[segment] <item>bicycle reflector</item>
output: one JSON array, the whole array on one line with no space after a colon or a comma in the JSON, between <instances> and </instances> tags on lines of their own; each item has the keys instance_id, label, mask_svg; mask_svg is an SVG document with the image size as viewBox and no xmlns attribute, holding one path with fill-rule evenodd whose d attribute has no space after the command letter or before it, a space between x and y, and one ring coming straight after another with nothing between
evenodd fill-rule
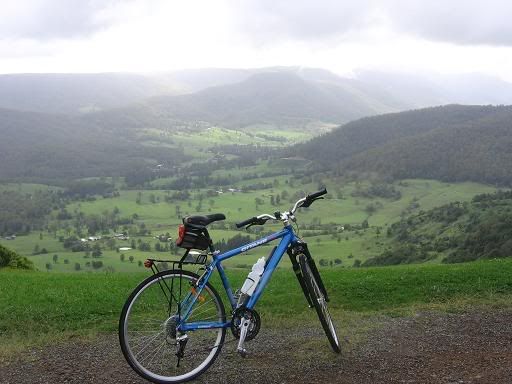
<instances>
[{"instance_id":1,"label":"bicycle reflector","mask_svg":"<svg viewBox=\"0 0 512 384\"><path fill-rule=\"evenodd\" d=\"M179 246L181 245L184 239L185 233L185 225L181 224L180 224L178 228L178 236L176 241L176 245Z\"/></svg>"},{"instance_id":2,"label":"bicycle reflector","mask_svg":"<svg viewBox=\"0 0 512 384\"><path fill-rule=\"evenodd\" d=\"M151 268L153 266L153 262L152 260L148 260L148 259L144 261L144 266L147 268Z\"/></svg>"}]
</instances>

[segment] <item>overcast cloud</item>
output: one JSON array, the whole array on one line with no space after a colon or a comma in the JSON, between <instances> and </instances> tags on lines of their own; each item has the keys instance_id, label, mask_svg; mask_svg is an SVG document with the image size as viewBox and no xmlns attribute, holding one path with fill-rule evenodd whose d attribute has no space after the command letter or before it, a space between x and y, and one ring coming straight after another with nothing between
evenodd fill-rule
<instances>
[{"instance_id":1,"label":"overcast cloud","mask_svg":"<svg viewBox=\"0 0 512 384\"><path fill-rule=\"evenodd\" d=\"M342 1L332 0L296 0L292 2L285 0L266 0L236 1L231 3L237 12L238 26L241 32L246 33L251 40L260 43L264 41L271 44L277 38L305 40L317 40L337 38L343 38L347 35L380 26L384 26L399 33L415 35L424 39L459 44L467 44L512 45L512 23L510 19L512 12L512 2L505 0L493 0L489 1L473 0L349 0Z\"/></svg>"},{"instance_id":2,"label":"overcast cloud","mask_svg":"<svg viewBox=\"0 0 512 384\"><path fill-rule=\"evenodd\" d=\"M4 1L0 7L0 39L26 39L41 40L62 38L67 39L87 36L108 25L108 21L102 16L102 12L110 7L114 2L95 0L17 0L15 1Z\"/></svg>"},{"instance_id":3,"label":"overcast cloud","mask_svg":"<svg viewBox=\"0 0 512 384\"><path fill-rule=\"evenodd\" d=\"M4 2L0 8L0 72L75 72L172 70L182 68L217 67L254 67L272 65L298 65L324 67L339 73L352 73L358 69L426 70L445 72L483 72L512 80L512 24L508 19L512 12L512 2L501 0L478 1L472 0L261 0L147 0L18 0Z\"/></svg>"},{"instance_id":4,"label":"overcast cloud","mask_svg":"<svg viewBox=\"0 0 512 384\"><path fill-rule=\"evenodd\" d=\"M408 1L402 0L395 3L387 12L394 27L400 32L414 34L426 39L469 45L485 44L492 45L507 45L512 46L512 24L510 18L512 14L512 2L507 0L493 0L489 1L473 0L436 0L426 1L412 0Z\"/></svg>"}]
</instances>

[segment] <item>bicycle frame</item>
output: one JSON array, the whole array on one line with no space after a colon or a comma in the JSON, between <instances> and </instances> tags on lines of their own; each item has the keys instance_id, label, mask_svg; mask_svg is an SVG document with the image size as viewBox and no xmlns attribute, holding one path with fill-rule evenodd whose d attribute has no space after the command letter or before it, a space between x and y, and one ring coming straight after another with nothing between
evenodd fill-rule
<instances>
[{"instance_id":1,"label":"bicycle frame","mask_svg":"<svg viewBox=\"0 0 512 384\"><path fill-rule=\"evenodd\" d=\"M249 309L253 309L268 283L272 274L276 268L285 252L288 250L289 246L295 243L299 240L295 234L291 225L288 225L282 230L239 247L217 255L213 254L213 261L207 265L204 273L198 281L196 293L190 295L184 301L181 308L184 308L178 328L180 332L193 331L199 329L228 328L231 324L231 321L221 322L193 322L187 323L186 321L201 292L208 282L215 269L218 270L222 283L233 310L236 309L237 302L234 297L233 292L222 265L223 261L254 248L258 247L280 238L281 240L276 248L270 256L267 262L263 273L253 294L249 299L245 307Z\"/></svg>"}]
</instances>

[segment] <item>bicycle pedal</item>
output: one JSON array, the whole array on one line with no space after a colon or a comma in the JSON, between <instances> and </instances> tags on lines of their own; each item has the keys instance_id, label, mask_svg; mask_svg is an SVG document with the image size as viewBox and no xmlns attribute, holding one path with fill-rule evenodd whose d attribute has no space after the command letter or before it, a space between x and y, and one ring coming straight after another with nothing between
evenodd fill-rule
<instances>
[{"instance_id":1,"label":"bicycle pedal","mask_svg":"<svg viewBox=\"0 0 512 384\"><path fill-rule=\"evenodd\" d=\"M248 355L248 351L244 348L240 349L237 349L237 351L240 355L241 357L246 358Z\"/></svg>"}]
</instances>

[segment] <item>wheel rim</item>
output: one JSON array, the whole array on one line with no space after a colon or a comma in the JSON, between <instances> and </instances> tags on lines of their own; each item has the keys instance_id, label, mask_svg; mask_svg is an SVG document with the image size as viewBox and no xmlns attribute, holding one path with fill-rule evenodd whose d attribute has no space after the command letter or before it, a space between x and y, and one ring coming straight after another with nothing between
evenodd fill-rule
<instances>
[{"instance_id":1,"label":"wheel rim","mask_svg":"<svg viewBox=\"0 0 512 384\"><path fill-rule=\"evenodd\" d=\"M134 368L145 376L153 380L163 382L176 382L191 379L205 369L215 357L222 344L225 329L203 329L187 333L188 338L184 350L184 357L180 359L180 367L177 366L178 341L176 340L177 304L169 306L168 301L161 289L166 286L159 283L159 278L150 281L137 292L126 311L123 329L127 358L132 362ZM202 300L197 300L190 314L189 321L224 321L224 315L217 297L209 287L205 287L201 293ZM196 280L189 275L170 274L160 277L166 281L168 286L176 291L181 278L182 294L179 300L183 299L189 292L190 287L189 283ZM176 292L174 300L178 300Z\"/></svg>"}]
</instances>

